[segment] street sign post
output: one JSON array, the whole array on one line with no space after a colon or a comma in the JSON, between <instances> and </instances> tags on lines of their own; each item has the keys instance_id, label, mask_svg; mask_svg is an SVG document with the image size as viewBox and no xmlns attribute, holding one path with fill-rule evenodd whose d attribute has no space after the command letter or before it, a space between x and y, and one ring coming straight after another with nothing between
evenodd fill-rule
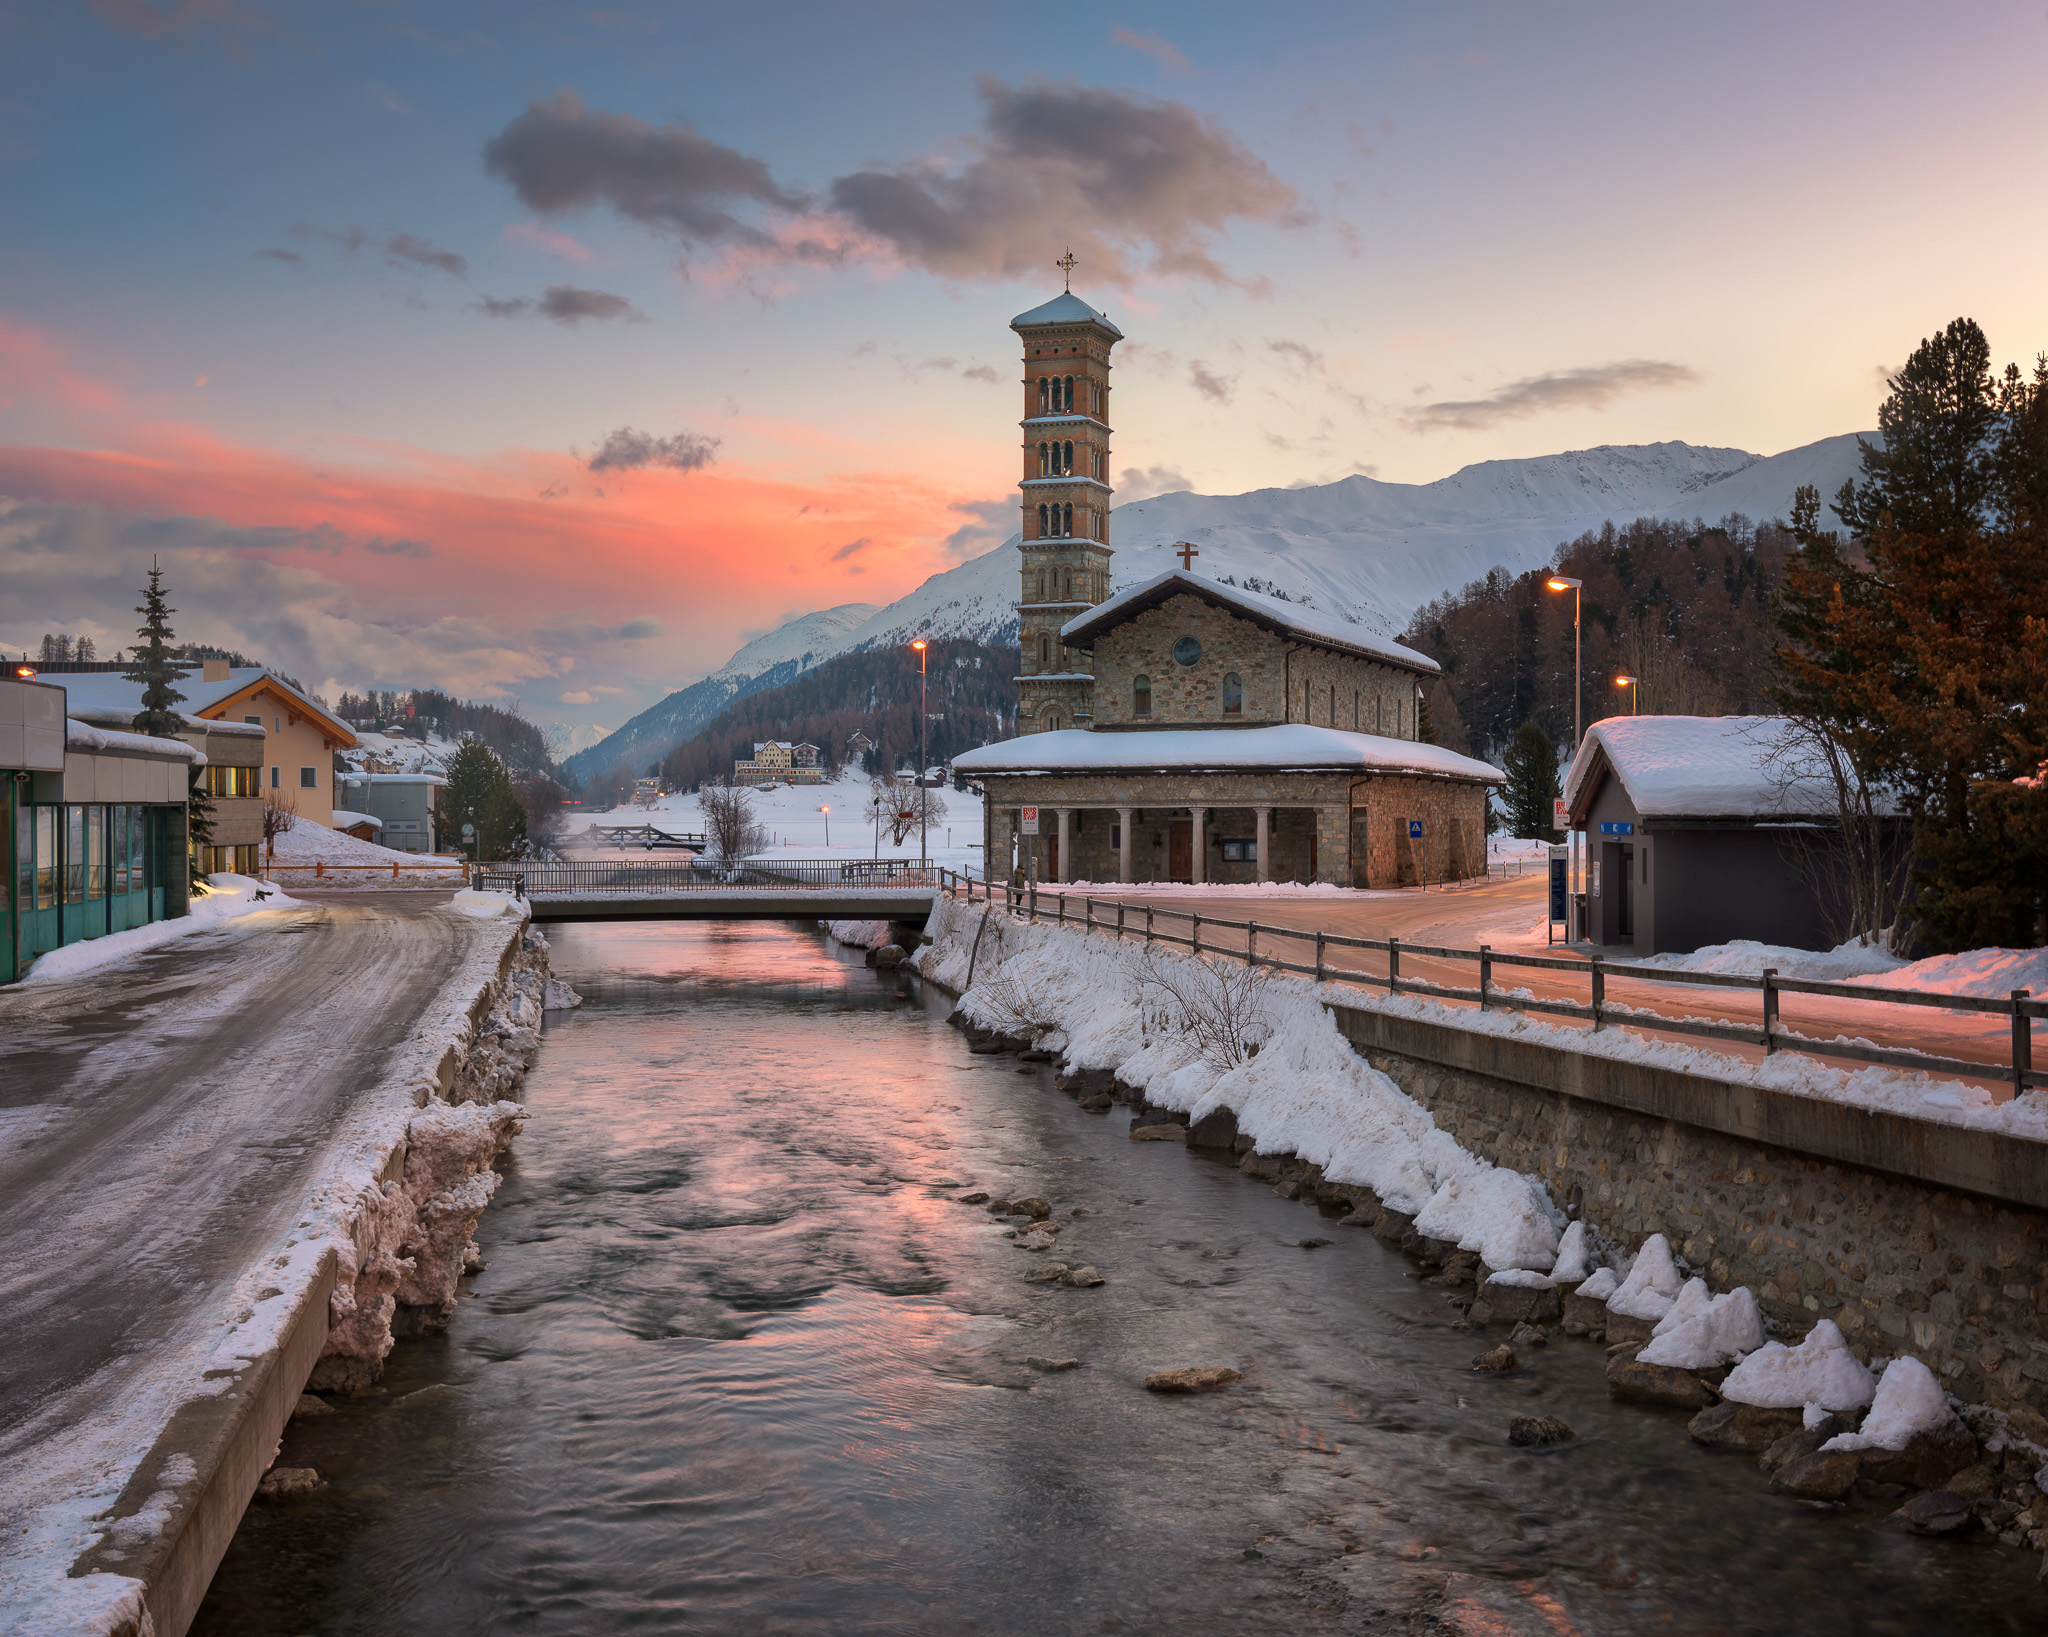
<instances>
[{"instance_id":1,"label":"street sign post","mask_svg":"<svg viewBox=\"0 0 2048 1637\"><path fill-rule=\"evenodd\" d=\"M1566 923L1567 942L1570 940L1569 913L1569 849L1561 844L1549 847L1548 868L1547 942L1555 943L1555 925L1561 921Z\"/></svg>"},{"instance_id":2,"label":"street sign post","mask_svg":"<svg viewBox=\"0 0 2048 1637\"><path fill-rule=\"evenodd\" d=\"M1039 809L1035 806L1022 806L1020 810L1020 831L1022 835L1036 837L1039 833Z\"/></svg>"}]
</instances>

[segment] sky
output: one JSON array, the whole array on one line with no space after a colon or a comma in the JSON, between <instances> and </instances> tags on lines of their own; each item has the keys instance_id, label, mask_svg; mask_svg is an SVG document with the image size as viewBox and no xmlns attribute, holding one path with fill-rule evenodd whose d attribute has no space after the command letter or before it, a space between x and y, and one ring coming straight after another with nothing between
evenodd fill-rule
<instances>
[{"instance_id":1,"label":"sky","mask_svg":"<svg viewBox=\"0 0 2048 1637\"><path fill-rule=\"evenodd\" d=\"M2044 5L1118 5L414 4L404 0L0 0L0 649L64 630L122 644L147 562L163 564L182 637L236 646L321 689L425 685L520 704L538 722L612 726L795 614L851 602L884 603L1015 532L1020 358L1008 319L1060 291L1055 258L1073 249L1075 290L1116 320L1116 499L1185 487L1218 494L1366 476L1425 483L1477 461L1668 438L1768 454L1874 424L1887 370L1954 316L1976 317L2002 360L2048 349Z\"/></svg>"}]
</instances>

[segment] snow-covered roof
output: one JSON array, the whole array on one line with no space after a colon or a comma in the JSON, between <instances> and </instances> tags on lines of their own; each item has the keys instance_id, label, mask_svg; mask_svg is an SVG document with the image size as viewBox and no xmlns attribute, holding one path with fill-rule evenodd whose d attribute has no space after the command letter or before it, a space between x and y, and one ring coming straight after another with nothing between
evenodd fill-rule
<instances>
[{"instance_id":1,"label":"snow-covered roof","mask_svg":"<svg viewBox=\"0 0 2048 1637\"><path fill-rule=\"evenodd\" d=\"M262 726L233 721L202 718L186 712L173 712L184 724L187 731L257 739L265 737ZM70 700L71 713L79 720L98 726L125 727L140 710L139 702L134 709L82 706L75 700Z\"/></svg>"},{"instance_id":2,"label":"snow-covered roof","mask_svg":"<svg viewBox=\"0 0 2048 1637\"><path fill-rule=\"evenodd\" d=\"M356 827L367 826L374 830L382 830L384 820L374 815L355 812L344 809L334 809L332 815L331 827L338 831L345 831Z\"/></svg>"},{"instance_id":3,"label":"snow-covered roof","mask_svg":"<svg viewBox=\"0 0 2048 1637\"><path fill-rule=\"evenodd\" d=\"M447 780L444 775L433 773L361 773L353 771L342 776L344 784L349 786L361 784L403 786L408 785L446 786Z\"/></svg>"},{"instance_id":4,"label":"snow-covered roof","mask_svg":"<svg viewBox=\"0 0 2048 1637\"><path fill-rule=\"evenodd\" d=\"M1565 794L1575 818L1582 817L1603 773L1614 776L1638 814L1644 817L1757 819L1832 816L1837 806L1824 773L1801 748L1786 719L1767 716L1658 716L1614 716L1589 727L1565 779Z\"/></svg>"},{"instance_id":5,"label":"snow-covered roof","mask_svg":"<svg viewBox=\"0 0 2048 1637\"><path fill-rule=\"evenodd\" d=\"M1435 660L1386 638L1375 636L1369 629L1294 602L1226 585L1182 569L1173 569L1116 594L1062 626L1062 641L1071 646L1090 647L1097 635L1178 594L1192 595L1226 608L1281 634L1342 651L1362 655L1426 675L1438 675L1441 669Z\"/></svg>"},{"instance_id":6,"label":"snow-covered roof","mask_svg":"<svg viewBox=\"0 0 2048 1637\"><path fill-rule=\"evenodd\" d=\"M1087 771L1371 770L1503 782L1505 774L1486 763L1434 745L1307 724L1287 724L1256 728L1171 729L1128 731L1069 729L1028 735L968 751L953 759L954 770L985 775Z\"/></svg>"},{"instance_id":7,"label":"snow-covered roof","mask_svg":"<svg viewBox=\"0 0 2048 1637\"><path fill-rule=\"evenodd\" d=\"M302 714L316 717L348 746L357 742L352 730L285 680L263 667L232 667L223 681L206 681L197 666L173 684L184 697L178 707L182 714L199 718L259 684L266 684L302 707ZM125 710L131 717L141 709L142 685L117 672L65 673L62 683L72 704L94 713Z\"/></svg>"},{"instance_id":8,"label":"snow-covered roof","mask_svg":"<svg viewBox=\"0 0 2048 1637\"><path fill-rule=\"evenodd\" d=\"M1068 291L1012 319L1011 328L1017 329L1083 322L1092 322L1120 339L1123 333L1103 313L1091 308L1085 301Z\"/></svg>"},{"instance_id":9,"label":"snow-covered roof","mask_svg":"<svg viewBox=\"0 0 2048 1637\"><path fill-rule=\"evenodd\" d=\"M182 761L195 766L205 766L208 760L203 752L179 739L159 737L104 728L68 718L66 722L66 751L86 753L100 753Z\"/></svg>"}]
</instances>

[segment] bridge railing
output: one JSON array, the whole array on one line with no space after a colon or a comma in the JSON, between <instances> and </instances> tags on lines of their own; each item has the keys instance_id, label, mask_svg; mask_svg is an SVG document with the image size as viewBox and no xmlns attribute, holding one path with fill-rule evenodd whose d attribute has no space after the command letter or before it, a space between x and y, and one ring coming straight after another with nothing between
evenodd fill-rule
<instances>
[{"instance_id":1,"label":"bridge railing","mask_svg":"<svg viewBox=\"0 0 2048 1637\"><path fill-rule=\"evenodd\" d=\"M697 857L682 859L630 860L504 860L478 865L473 872L473 885L504 891L515 890L529 898L629 895L640 896L709 892L836 891L937 888L942 871L907 859L758 859L723 861Z\"/></svg>"}]
</instances>

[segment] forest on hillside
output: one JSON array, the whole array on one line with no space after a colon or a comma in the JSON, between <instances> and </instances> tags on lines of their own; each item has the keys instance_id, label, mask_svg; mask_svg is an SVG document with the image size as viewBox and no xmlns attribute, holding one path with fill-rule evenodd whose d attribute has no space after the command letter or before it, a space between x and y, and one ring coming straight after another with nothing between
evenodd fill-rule
<instances>
[{"instance_id":1,"label":"forest on hillside","mask_svg":"<svg viewBox=\"0 0 2048 1637\"><path fill-rule=\"evenodd\" d=\"M344 692L335 710L344 722L389 725L410 719L423 721L437 737L453 740L468 736L481 740L515 772L555 775L558 771L544 731L526 718L517 702L507 705L461 700L438 689L423 688L401 691Z\"/></svg>"},{"instance_id":2,"label":"forest on hillside","mask_svg":"<svg viewBox=\"0 0 2048 1637\"><path fill-rule=\"evenodd\" d=\"M1534 719L1557 747L1573 743L1573 594L1547 589L1553 573L1583 580L1582 636L1585 722L1628 712L1716 715L1765 711L1773 679L1771 606L1795 544L1782 522L1756 524L1736 513L1714 525L1645 518L1618 528L1611 523L1558 547L1553 567L1513 576L1499 569L1418 609L1401 641L1439 661L1444 676L1428 693L1431 718L1441 744L1498 762L1524 721ZM1636 700L1614 678L1634 676Z\"/></svg>"},{"instance_id":3,"label":"forest on hillside","mask_svg":"<svg viewBox=\"0 0 2048 1637\"><path fill-rule=\"evenodd\" d=\"M672 789L694 789L709 779L730 777L734 762L749 755L754 743L770 739L819 745L830 777L851 759L848 742L859 733L876 745L859 760L871 772L914 765L918 755L919 668L914 651L893 646L838 656L790 683L743 698L660 761L655 771ZM935 640L928 651L928 713L926 752L929 763L942 763L964 751L1014 734L1018 699L1016 650L961 640ZM618 800L646 770L625 764L585 786L587 801Z\"/></svg>"}]
</instances>

